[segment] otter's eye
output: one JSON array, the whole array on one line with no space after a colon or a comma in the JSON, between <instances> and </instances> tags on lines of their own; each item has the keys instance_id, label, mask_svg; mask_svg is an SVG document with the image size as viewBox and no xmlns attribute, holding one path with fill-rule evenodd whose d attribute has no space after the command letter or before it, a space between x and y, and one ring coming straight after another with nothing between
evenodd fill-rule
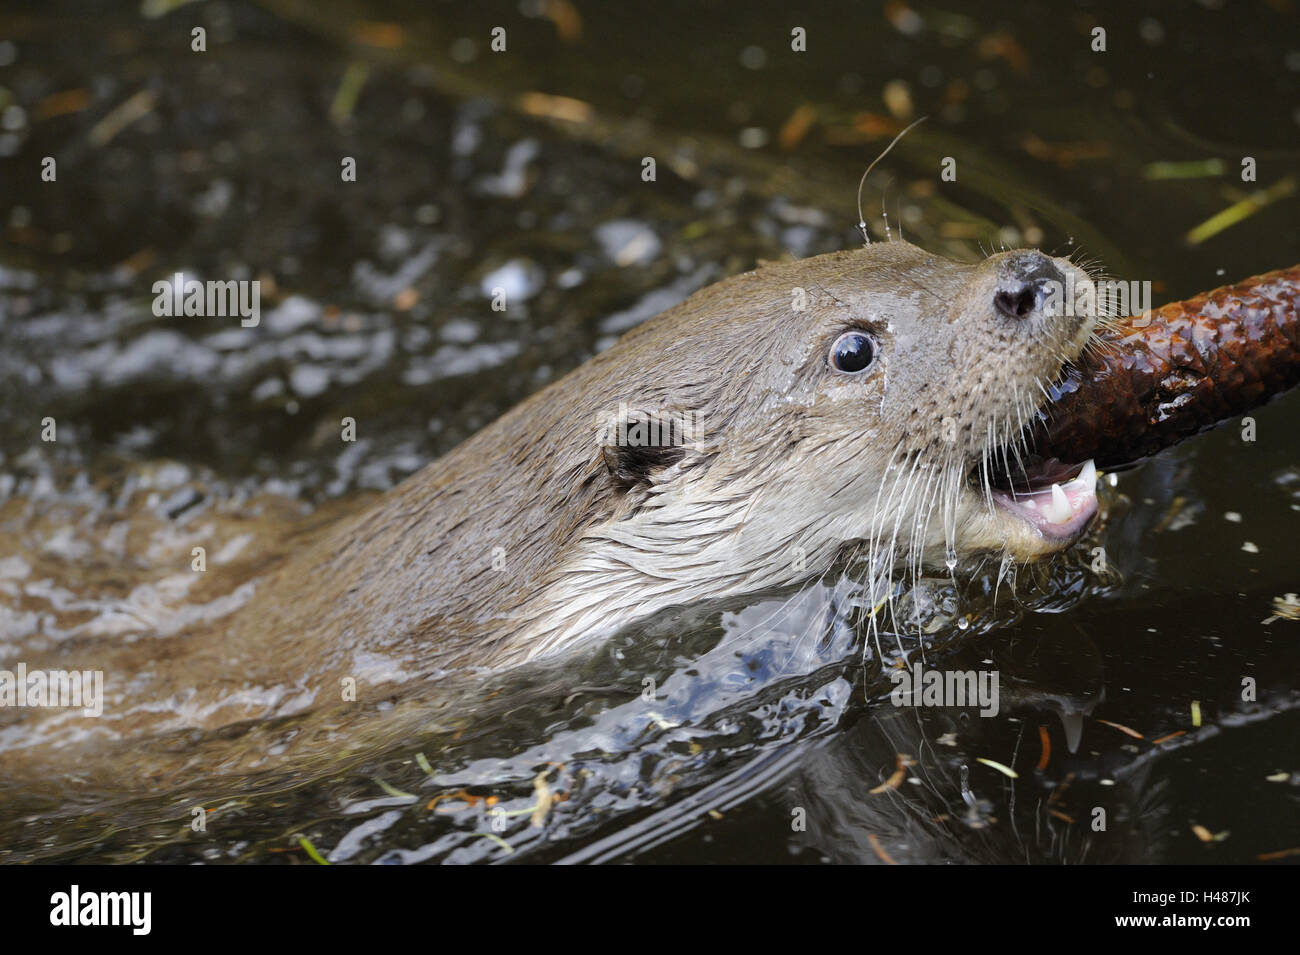
<instances>
[{"instance_id":1,"label":"otter's eye","mask_svg":"<svg viewBox=\"0 0 1300 955\"><path fill-rule=\"evenodd\" d=\"M876 344L871 335L861 331L849 331L839 336L831 347L829 359L832 369L849 374L855 374L864 371L873 363L876 352Z\"/></svg>"}]
</instances>

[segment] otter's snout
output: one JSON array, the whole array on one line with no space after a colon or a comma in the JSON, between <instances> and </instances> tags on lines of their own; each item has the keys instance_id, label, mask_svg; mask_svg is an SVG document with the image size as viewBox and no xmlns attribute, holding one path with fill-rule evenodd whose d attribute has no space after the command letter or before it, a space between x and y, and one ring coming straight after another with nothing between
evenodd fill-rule
<instances>
[{"instance_id":1,"label":"otter's snout","mask_svg":"<svg viewBox=\"0 0 1300 955\"><path fill-rule=\"evenodd\" d=\"M1065 277L1052 259L1036 251L1016 253L1004 262L1001 279L995 292L993 304L996 311L1009 319L1018 320L1024 319L1041 310L1054 288L1059 296L1065 281Z\"/></svg>"}]
</instances>

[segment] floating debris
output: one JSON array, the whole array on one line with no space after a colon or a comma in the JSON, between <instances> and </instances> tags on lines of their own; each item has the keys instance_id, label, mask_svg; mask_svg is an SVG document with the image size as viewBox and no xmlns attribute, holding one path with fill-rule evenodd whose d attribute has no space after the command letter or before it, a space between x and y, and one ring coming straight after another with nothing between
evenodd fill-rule
<instances>
[{"instance_id":1,"label":"floating debris","mask_svg":"<svg viewBox=\"0 0 1300 955\"><path fill-rule=\"evenodd\" d=\"M579 124L589 124L594 119L594 110L589 103L574 98L532 91L521 94L516 100L516 105L523 113L540 118Z\"/></svg>"},{"instance_id":2,"label":"floating debris","mask_svg":"<svg viewBox=\"0 0 1300 955\"><path fill-rule=\"evenodd\" d=\"M109 113L91 128L87 138L93 148L101 148L107 145L125 129L154 110L157 103L156 93L146 88L132 96Z\"/></svg>"},{"instance_id":3,"label":"floating debris","mask_svg":"<svg viewBox=\"0 0 1300 955\"><path fill-rule=\"evenodd\" d=\"M885 864L894 865L898 864L887 852L883 847L878 837L875 833L867 833L868 840L873 850L876 854Z\"/></svg>"},{"instance_id":4,"label":"floating debris","mask_svg":"<svg viewBox=\"0 0 1300 955\"><path fill-rule=\"evenodd\" d=\"M1205 843L1220 842L1226 840L1230 834L1227 830L1217 833L1213 833L1204 826L1197 824L1192 824L1191 830L1201 842Z\"/></svg>"},{"instance_id":5,"label":"floating debris","mask_svg":"<svg viewBox=\"0 0 1300 955\"><path fill-rule=\"evenodd\" d=\"M479 835L492 841L502 848L508 853L512 853L515 851L509 843L501 837L493 833L476 833Z\"/></svg>"},{"instance_id":6,"label":"floating debris","mask_svg":"<svg viewBox=\"0 0 1300 955\"><path fill-rule=\"evenodd\" d=\"M583 33L583 23L580 13L570 0L542 0L540 13L555 26L558 35L562 42L572 45L581 41Z\"/></svg>"},{"instance_id":7,"label":"floating debris","mask_svg":"<svg viewBox=\"0 0 1300 955\"><path fill-rule=\"evenodd\" d=\"M306 836L300 835L297 838L298 843L312 860L319 865L323 865L327 866L333 864L326 860Z\"/></svg>"},{"instance_id":8,"label":"floating debris","mask_svg":"<svg viewBox=\"0 0 1300 955\"><path fill-rule=\"evenodd\" d=\"M993 760L982 757L978 757L976 761L996 770L1011 779L1018 779L1018 774L1013 769L1003 764Z\"/></svg>"},{"instance_id":9,"label":"floating debris","mask_svg":"<svg viewBox=\"0 0 1300 955\"><path fill-rule=\"evenodd\" d=\"M555 796L547 780L548 770L544 770L535 777L533 783L537 801L531 814L531 825L535 828L543 828L546 818L555 801Z\"/></svg>"},{"instance_id":10,"label":"floating debris","mask_svg":"<svg viewBox=\"0 0 1300 955\"><path fill-rule=\"evenodd\" d=\"M1257 861L1271 861L1295 855L1300 855L1300 847L1259 854L1256 857Z\"/></svg>"},{"instance_id":11,"label":"floating debris","mask_svg":"<svg viewBox=\"0 0 1300 955\"><path fill-rule=\"evenodd\" d=\"M330 119L336 125L341 125L352 116L361 91L369 76L369 68L365 63L354 62L349 64L341 80L329 110Z\"/></svg>"},{"instance_id":12,"label":"floating debris","mask_svg":"<svg viewBox=\"0 0 1300 955\"><path fill-rule=\"evenodd\" d=\"M1116 729L1136 739L1145 739L1145 736L1139 732L1123 725L1106 720L1098 719L1098 722Z\"/></svg>"},{"instance_id":13,"label":"floating debris","mask_svg":"<svg viewBox=\"0 0 1300 955\"><path fill-rule=\"evenodd\" d=\"M1200 178L1222 176L1227 170L1227 165L1222 159L1213 158L1202 160L1178 161L1158 161L1147 164L1143 170L1144 178L1150 180Z\"/></svg>"},{"instance_id":14,"label":"floating debris","mask_svg":"<svg viewBox=\"0 0 1300 955\"><path fill-rule=\"evenodd\" d=\"M1274 202L1291 195L1295 190L1295 178L1288 176L1267 189L1253 194L1237 202L1190 230L1185 238L1189 245L1198 245L1223 231L1243 221Z\"/></svg>"},{"instance_id":15,"label":"floating debris","mask_svg":"<svg viewBox=\"0 0 1300 955\"><path fill-rule=\"evenodd\" d=\"M910 87L904 80L894 79L886 83L882 91L882 99L888 111L897 119L902 122L909 122L913 116L915 111Z\"/></svg>"},{"instance_id":16,"label":"floating debris","mask_svg":"<svg viewBox=\"0 0 1300 955\"><path fill-rule=\"evenodd\" d=\"M352 24L350 28L351 38L361 44L379 49L401 49L406 43L406 30L399 24L390 22L368 21L360 21Z\"/></svg>"},{"instance_id":17,"label":"floating debris","mask_svg":"<svg viewBox=\"0 0 1300 955\"><path fill-rule=\"evenodd\" d=\"M800 144L817 121L817 110L807 103L797 106L781 127L778 133L778 143L782 149L789 150L793 149Z\"/></svg>"},{"instance_id":18,"label":"floating debris","mask_svg":"<svg viewBox=\"0 0 1300 955\"><path fill-rule=\"evenodd\" d=\"M48 95L37 102L33 110L33 119L39 121L61 116L82 112L90 105L91 99L90 90L84 86Z\"/></svg>"},{"instance_id":19,"label":"floating debris","mask_svg":"<svg viewBox=\"0 0 1300 955\"><path fill-rule=\"evenodd\" d=\"M1096 160L1110 157L1113 153L1113 145L1104 141L1084 141L1061 143L1050 143L1030 132L1021 138L1020 145L1030 155L1037 159L1051 162L1062 168L1070 168L1079 160Z\"/></svg>"},{"instance_id":20,"label":"floating debris","mask_svg":"<svg viewBox=\"0 0 1300 955\"><path fill-rule=\"evenodd\" d=\"M1282 596L1273 598L1273 614L1261 622L1265 625L1280 619L1291 621L1300 621L1300 597L1295 593L1288 593Z\"/></svg>"},{"instance_id":21,"label":"floating debris","mask_svg":"<svg viewBox=\"0 0 1300 955\"><path fill-rule=\"evenodd\" d=\"M441 794L425 805L426 810L433 811L440 801L461 801L466 803L467 808L473 808L481 802L486 808L491 809L499 802L499 797L495 796L482 797L471 794L465 788L456 792ZM445 813L455 812L455 809L447 809Z\"/></svg>"},{"instance_id":22,"label":"floating debris","mask_svg":"<svg viewBox=\"0 0 1300 955\"><path fill-rule=\"evenodd\" d=\"M411 801L415 801L419 798L413 794L400 790L383 780L378 778L372 778L375 783L388 795L395 798L402 798Z\"/></svg>"},{"instance_id":23,"label":"floating debris","mask_svg":"<svg viewBox=\"0 0 1300 955\"><path fill-rule=\"evenodd\" d=\"M915 759L909 755L901 754L896 754L896 766L894 771L887 780L868 792L873 795L889 790L898 788L906 778L908 768L915 764Z\"/></svg>"}]
</instances>

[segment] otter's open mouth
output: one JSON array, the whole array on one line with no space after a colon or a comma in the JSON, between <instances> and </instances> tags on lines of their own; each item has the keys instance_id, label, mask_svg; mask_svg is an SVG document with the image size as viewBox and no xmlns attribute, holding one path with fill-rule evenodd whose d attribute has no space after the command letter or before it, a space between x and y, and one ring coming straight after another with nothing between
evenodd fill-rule
<instances>
[{"instance_id":1,"label":"otter's open mouth","mask_svg":"<svg viewBox=\"0 0 1300 955\"><path fill-rule=\"evenodd\" d=\"M1055 458L1044 459L1031 455L1025 459L1022 466L1015 466L1010 470L993 471L988 475L992 500L998 509L1028 524L1049 540L1062 541L1074 538L1081 534L1098 510L1096 491L1096 469L1091 459L1081 464L1067 464ZM980 468L971 476L976 484L980 484Z\"/></svg>"}]
</instances>

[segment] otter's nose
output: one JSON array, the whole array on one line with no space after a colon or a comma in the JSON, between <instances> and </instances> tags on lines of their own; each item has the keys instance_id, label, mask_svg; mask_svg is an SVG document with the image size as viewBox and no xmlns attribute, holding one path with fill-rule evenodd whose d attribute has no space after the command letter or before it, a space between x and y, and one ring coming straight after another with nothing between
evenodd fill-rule
<instances>
[{"instance_id":1,"label":"otter's nose","mask_svg":"<svg viewBox=\"0 0 1300 955\"><path fill-rule=\"evenodd\" d=\"M1050 258L1038 252L1027 252L1016 255L1008 260L1003 270L1003 278L994 297L994 306L997 311L1008 318L1018 320L1026 318L1042 307L1052 287L1060 290L1064 284L1064 276Z\"/></svg>"}]
</instances>

